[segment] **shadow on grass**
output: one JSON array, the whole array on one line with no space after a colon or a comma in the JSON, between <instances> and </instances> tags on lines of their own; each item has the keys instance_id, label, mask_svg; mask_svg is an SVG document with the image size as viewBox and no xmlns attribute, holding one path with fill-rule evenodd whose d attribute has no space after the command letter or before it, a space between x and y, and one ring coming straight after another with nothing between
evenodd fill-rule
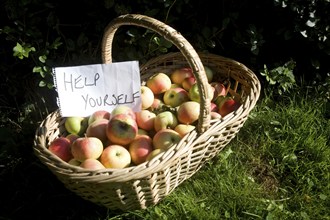
<instances>
[{"instance_id":1,"label":"shadow on grass","mask_svg":"<svg viewBox=\"0 0 330 220\"><path fill-rule=\"evenodd\" d=\"M63 184L47 168L47 167L40 163L34 155L30 155L30 157L25 159L17 164L16 166L9 169L3 165L0 169L0 180L1 188L0 193L1 197L0 202L0 219L104 219L110 215L117 215L121 213L111 213L105 208L92 203L81 198L65 188Z\"/></svg>"}]
</instances>

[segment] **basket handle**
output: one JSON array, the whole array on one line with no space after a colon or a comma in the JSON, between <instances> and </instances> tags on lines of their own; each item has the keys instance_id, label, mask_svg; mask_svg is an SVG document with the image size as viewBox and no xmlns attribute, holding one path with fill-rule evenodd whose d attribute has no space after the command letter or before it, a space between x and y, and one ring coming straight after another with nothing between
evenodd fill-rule
<instances>
[{"instance_id":1,"label":"basket handle","mask_svg":"<svg viewBox=\"0 0 330 220\"><path fill-rule=\"evenodd\" d=\"M197 53L192 46L179 32L167 25L153 18L147 16L136 14L126 14L128 15L123 15L116 18L111 22L108 25L105 30L102 43L102 59L105 64L112 63L112 44L114 35L118 28L123 25L134 25L143 27L151 30L159 34L176 46L180 51L186 59L188 63L192 69L198 85L199 93L201 94L200 99L200 111L197 128L198 132L204 132L210 125L210 99L207 92L209 88L207 85L208 84L207 77L205 73L204 67Z\"/></svg>"}]
</instances>

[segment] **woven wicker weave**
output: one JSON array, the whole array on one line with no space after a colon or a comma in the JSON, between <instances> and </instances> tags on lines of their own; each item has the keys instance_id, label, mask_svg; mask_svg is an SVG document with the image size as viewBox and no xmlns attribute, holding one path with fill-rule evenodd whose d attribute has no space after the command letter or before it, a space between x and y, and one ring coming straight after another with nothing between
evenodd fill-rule
<instances>
[{"instance_id":1,"label":"woven wicker weave","mask_svg":"<svg viewBox=\"0 0 330 220\"><path fill-rule=\"evenodd\" d=\"M140 165L122 169L87 170L68 164L52 154L48 149L49 143L56 138L67 133L64 128L65 118L62 118L58 110L47 116L36 131L34 151L38 157L58 178L69 189L85 199L111 209L129 210L142 209L156 204L164 198L185 180L197 172L206 162L217 154L232 140L243 125L247 118L249 113L255 105L259 97L260 91L260 84L254 73L244 65L233 60L212 54L196 53L192 46L174 29L152 18L141 15L124 15L113 20L105 30L103 44L103 63L112 63L111 51L113 38L117 29L123 25L134 25L153 30L173 43L180 51L155 58L140 66L141 80L144 84L153 73L162 72L169 74L175 69L189 65L194 71L201 94L201 110L197 128L182 139L179 143L153 159ZM205 92L207 80L203 65L211 67L215 72L214 81L228 81L232 86L228 89L229 93L242 103L238 110L221 119L210 120L210 101Z\"/></svg>"}]
</instances>

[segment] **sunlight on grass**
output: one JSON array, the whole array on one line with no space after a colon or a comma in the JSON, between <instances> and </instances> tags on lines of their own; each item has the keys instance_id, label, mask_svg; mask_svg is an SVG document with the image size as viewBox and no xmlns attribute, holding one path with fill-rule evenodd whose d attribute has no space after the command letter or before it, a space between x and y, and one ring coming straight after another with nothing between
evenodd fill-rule
<instances>
[{"instance_id":1,"label":"sunlight on grass","mask_svg":"<svg viewBox=\"0 0 330 220\"><path fill-rule=\"evenodd\" d=\"M140 211L131 212L125 216L118 216L114 219L330 219L328 208L330 206L330 178L329 174L330 166L330 150L329 145L330 123L325 117L325 110L320 102L316 108L314 103L308 99L296 97L286 99L282 102L274 103L271 98L265 97L258 105L251 114L249 119L236 137L218 156L203 167L198 173L178 187L175 191L155 207Z\"/></svg>"}]
</instances>

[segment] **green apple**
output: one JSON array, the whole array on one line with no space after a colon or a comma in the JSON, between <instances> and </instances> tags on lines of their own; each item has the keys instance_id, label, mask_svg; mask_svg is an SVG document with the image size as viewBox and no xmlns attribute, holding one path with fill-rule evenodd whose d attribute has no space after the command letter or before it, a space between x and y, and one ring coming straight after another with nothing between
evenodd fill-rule
<instances>
[{"instance_id":1,"label":"green apple","mask_svg":"<svg viewBox=\"0 0 330 220\"><path fill-rule=\"evenodd\" d=\"M178 88L172 88L164 92L163 100L166 105L170 105L172 107L176 107L185 102L189 100L189 96L188 92L184 89L180 87L176 87Z\"/></svg>"},{"instance_id":2,"label":"green apple","mask_svg":"<svg viewBox=\"0 0 330 220\"><path fill-rule=\"evenodd\" d=\"M186 124L178 124L174 129L175 131L179 133L181 137L183 137L191 131L195 129L195 126L194 125Z\"/></svg>"},{"instance_id":3,"label":"green apple","mask_svg":"<svg viewBox=\"0 0 330 220\"><path fill-rule=\"evenodd\" d=\"M88 124L88 117L77 117L73 116L71 117L67 117L65 121L65 127L66 131L70 133L71 134L75 134L81 136L84 134L87 128Z\"/></svg>"},{"instance_id":4,"label":"green apple","mask_svg":"<svg viewBox=\"0 0 330 220\"><path fill-rule=\"evenodd\" d=\"M141 86L141 99L142 109L146 109L150 107L153 103L154 99L154 95L152 91L149 87L145 86Z\"/></svg>"},{"instance_id":5,"label":"green apple","mask_svg":"<svg viewBox=\"0 0 330 220\"><path fill-rule=\"evenodd\" d=\"M174 129L178 122L177 118L175 114L169 111L165 111L163 112L162 112L157 115L156 116L154 120L154 129L157 131L168 128Z\"/></svg>"},{"instance_id":6,"label":"green apple","mask_svg":"<svg viewBox=\"0 0 330 220\"><path fill-rule=\"evenodd\" d=\"M193 84L189 90L189 96L190 100L198 102L200 102L200 95L198 87L198 84L196 83L194 84ZM209 84L207 84L207 88L206 88L207 90L209 99L212 100L214 95L214 88Z\"/></svg>"},{"instance_id":7,"label":"green apple","mask_svg":"<svg viewBox=\"0 0 330 220\"><path fill-rule=\"evenodd\" d=\"M153 140L153 145L155 149L161 149L165 150L169 149L172 145L179 143L179 142L181 139L181 137L179 133L172 129L164 129L160 130L154 135Z\"/></svg>"},{"instance_id":8,"label":"green apple","mask_svg":"<svg viewBox=\"0 0 330 220\"><path fill-rule=\"evenodd\" d=\"M204 66L204 69L209 83L212 82L214 74L214 72L210 67L206 66Z\"/></svg>"},{"instance_id":9,"label":"green apple","mask_svg":"<svg viewBox=\"0 0 330 220\"><path fill-rule=\"evenodd\" d=\"M155 149L151 152L150 152L146 159L146 161L150 161L151 160L161 153L166 151L163 149Z\"/></svg>"}]
</instances>

